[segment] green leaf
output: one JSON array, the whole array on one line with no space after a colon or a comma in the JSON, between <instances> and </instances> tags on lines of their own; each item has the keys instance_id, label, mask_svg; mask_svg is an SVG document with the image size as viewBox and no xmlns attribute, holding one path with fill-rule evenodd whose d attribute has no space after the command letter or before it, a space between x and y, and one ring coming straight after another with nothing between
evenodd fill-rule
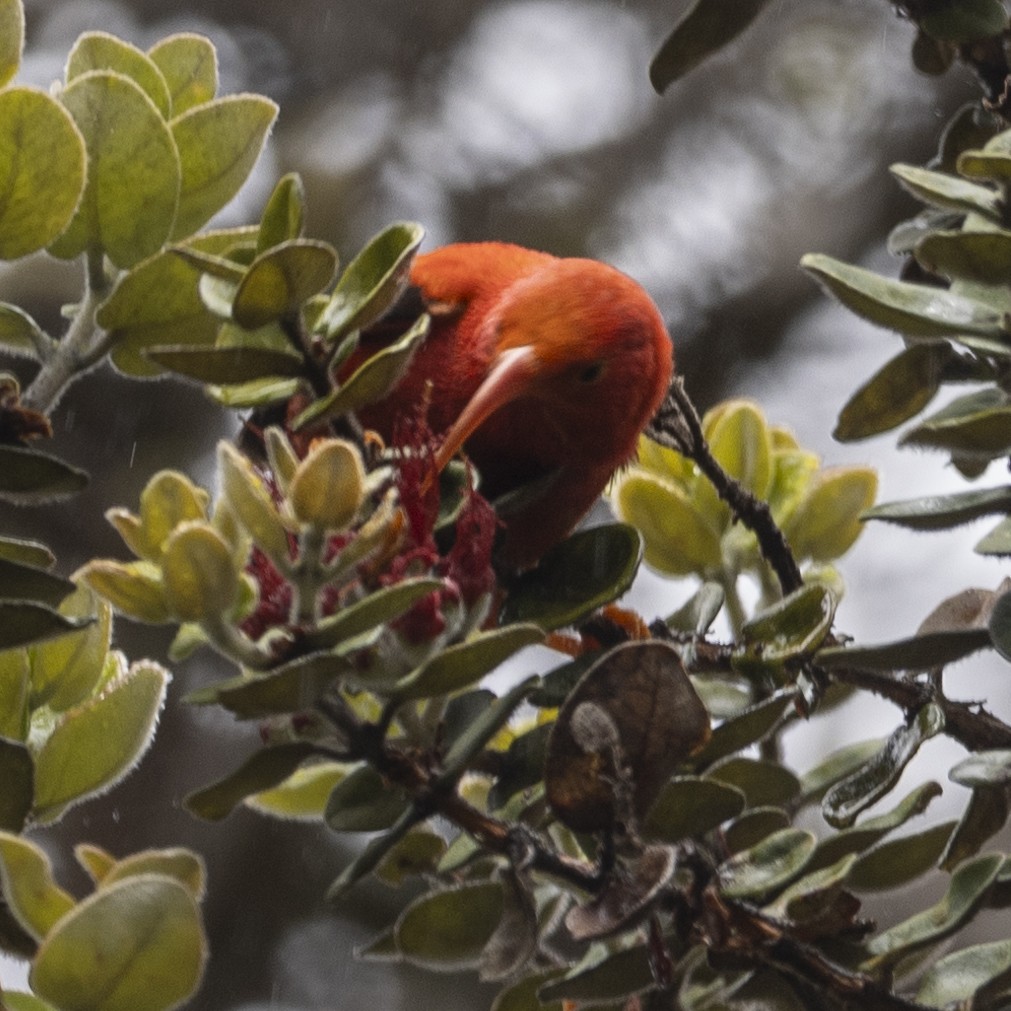
<instances>
[{"instance_id":1,"label":"green leaf","mask_svg":"<svg viewBox=\"0 0 1011 1011\"><path fill-rule=\"evenodd\" d=\"M816 800L823 796L829 787L854 771L880 749L883 743L882 739L871 739L844 746L831 752L815 767L801 777L801 793L806 801Z\"/></svg>"},{"instance_id":2,"label":"green leaf","mask_svg":"<svg viewBox=\"0 0 1011 1011\"><path fill-rule=\"evenodd\" d=\"M957 825L951 834L940 861L940 868L950 870L966 859L977 854L988 840L1004 827L1011 811L1011 799L1005 786L980 785L975 787Z\"/></svg>"},{"instance_id":3,"label":"green leaf","mask_svg":"<svg viewBox=\"0 0 1011 1011\"><path fill-rule=\"evenodd\" d=\"M749 26L767 4L768 0L697 0L666 39L650 65L650 81L657 92L662 93L670 84L684 76L710 56L728 44Z\"/></svg>"},{"instance_id":4,"label":"green leaf","mask_svg":"<svg viewBox=\"0 0 1011 1011\"><path fill-rule=\"evenodd\" d=\"M973 550L980 555L1007 556L1011 555L1011 519L1004 519L976 543Z\"/></svg>"},{"instance_id":5,"label":"green leaf","mask_svg":"<svg viewBox=\"0 0 1011 1011\"><path fill-rule=\"evenodd\" d=\"M86 159L84 138L70 114L49 95L31 88L15 87L0 91L0 190L0 259L16 259L43 248L57 238L73 217L85 187ZM0 46L6 46L8 39L0 28Z\"/></svg>"},{"instance_id":6,"label":"green leaf","mask_svg":"<svg viewBox=\"0 0 1011 1011\"><path fill-rule=\"evenodd\" d=\"M857 891L871 891L898 888L935 868L957 823L953 821L946 821L932 826L923 831L880 843L867 850L856 860L847 878L847 885Z\"/></svg>"},{"instance_id":7,"label":"green leaf","mask_svg":"<svg viewBox=\"0 0 1011 1011\"><path fill-rule=\"evenodd\" d=\"M211 345L222 322L207 310L197 292L197 269L169 250L157 254L121 276L111 295L98 309L95 320L108 332L113 348L113 362L120 371L135 377L152 377L162 371L144 353L148 348L167 345Z\"/></svg>"},{"instance_id":8,"label":"green leaf","mask_svg":"<svg viewBox=\"0 0 1011 1011\"><path fill-rule=\"evenodd\" d=\"M727 719L714 729L708 742L691 757L698 768L704 768L723 758L758 742L767 736L796 704L796 690L789 688L778 691L750 706L742 712Z\"/></svg>"},{"instance_id":9,"label":"green leaf","mask_svg":"<svg viewBox=\"0 0 1011 1011\"><path fill-rule=\"evenodd\" d=\"M809 254L801 259L801 266L813 275L829 293L858 315L878 325L899 331L912 338L933 339L966 334L1000 340L1004 337L1003 322L1000 314L982 303L942 289L887 279L862 268L849 265L820 254Z\"/></svg>"},{"instance_id":10,"label":"green leaf","mask_svg":"<svg viewBox=\"0 0 1011 1011\"><path fill-rule=\"evenodd\" d=\"M314 442L305 456L297 465L285 498L296 522L322 531L343 531L352 525L362 506L365 496L365 471L361 453L357 445L343 439L322 439Z\"/></svg>"},{"instance_id":11,"label":"green leaf","mask_svg":"<svg viewBox=\"0 0 1011 1011\"><path fill-rule=\"evenodd\" d=\"M508 622L535 622L548 632L569 625L574 625L593 611L618 598L631 586L642 556L642 541L637 529L627 524L614 523L579 531L549 550L535 569L520 575L510 586L500 620Z\"/></svg>"},{"instance_id":12,"label":"green leaf","mask_svg":"<svg viewBox=\"0 0 1011 1011\"><path fill-rule=\"evenodd\" d=\"M406 373L415 352L427 335L430 323L429 317L423 314L406 333L393 344L368 358L338 389L316 401L298 415L290 425L294 431L311 424L338 417L380 400L397 385Z\"/></svg>"},{"instance_id":13,"label":"green leaf","mask_svg":"<svg viewBox=\"0 0 1011 1011\"><path fill-rule=\"evenodd\" d=\"M409 962L432 971L451 972L474 967L500 920L503 910L503 888L498 882L478 882L427 894L413 901L398 918L395 928L396 945L399 952Z\"/></svg>"},{"instance_id":14,"label":"green leaf","mask_svg":"<svg viewBox=\"0 0 1011 1011\"><path fill-rule=\"evenodd\" d=\"M664 620L668 627L675 631L691 632L701 636L706 634L721 611L725 602L725 591L717 582L705 582L699 588L678 610L667 616Z\"/></svg>"},{"instance_id":15,"label":"green leaf","mask_svg":"<svg viewBox=\"0 0 1011 1011\"><path fill-rule=\"evenodd\" d=\"M1001 940L972 946L946 955L929 967L922 978L915 998L918 1003L927 1007L938 1008L960 1005L971 1005L977 1002L989 1007L988 995L1005 992L1011 982L1011 940Z\"/></svg>"},{"instance_id":16,"label":"green leaf","mask_svg":"<svg viewBox=\"0 0 1011 1011\"><path fill-rule=\"evenodd\" d=\"M6 537L0 537L0 557L7 560L44 569L51 568L55 563L55 557L51 550L42 543L37 541Z\"/></svg>"},{"instance_id":17,"label":"green leaf","mask_svg":"<svg viewBox=\"0 0 1011 1011\"><path fill-rule=\"evenodd\" d=\"M211 101L215 96L218 84L218 71L216 51L213 45L206 37L191 33L178 33L160 40L148 50L148 55L161 72L168 86L171 99L171 112L173 116L178 116L197 106Z\"/></svg>"},{"instance_id":18,"label":"green leaf","mask_svg":"<svg viewBox=\"0 0 1011 1011\"><path fill-rule=\"evenodd\" d=\"M1004 231L960 231L933 231L919 241L915 251L917 259L927 270L951 279L961 279L984 285L1006 284L1011 276L1011 233Z\"/></svg>"},{"instance_id":19,"label":"green leaf","mask_svg":"<svg viewBox=\"0 0 1011 1011\"><path fill-rule=\"evenodd\" d=\"M687 492L675 484L646 472L635 470L618 479L614 495L618 516L642 533L645 561L652 568L666 575L680 576L718 572L722 564L722 551L720 538L707 517L701 513Z\"/></svg>"},{"instance_id":20,"label":"green leaf","mask_svg":"<svg viewBox=\"0 0 1011 1011\"><path fill-rule=\"evenodd\" d=\"M391 686L401 701L420 698L428 698L463 689L477 682L523 647L542 642L545 634L539 626L527 623L518 623L478 633L466 641L446 648ZM364 682L372 687L372 679L365 677ZM375 685L376 690L381 690L381 686Z\"/></svg>"},{"instance_id":21,"label":"green leaf","mask_svg":"<svg viewBox=\"0 0 1011 1011\"><path fill-rule=\"evenodd\" d=\"M1011 512L1011 485L879 504L863 512L863 519L884 521L915 530L932 530L947 529L967 523L986 515L1006 515Z\"/></svg>"},{"instance_id":22,"label":"green leaf","mask_svg":"<svg viewBox=\"0 0 1011 1011\"><path fill-rule=\"evenodd\" d=\"M561 1000L545 1004L538 1000L537 994L540 988L558 976L561 970L556 969L530 975L508 986L498 994L492 1003L490 1011L566 1011Z\"/></svg>"},{"instance_id":23,"label":"green leaf","mask_svg":"<svg viewBox=\"0 0 1011 1011\"><path fill-rule=\"evenodd\" d=\"M0 302L0 343L2 350L11 354L24 355L35 358L38 354L38 344L45 344L45 336L36 321L27 313L17 306Z\"/></svg>"},{"instance_id":24,"label":"green leaf","mask_svg":"<svg viewBox=\"0 0 1011 1011\"><path fill-rule=\"evenodd\" d=\"M346 768L343 764L334 762L318 762L312 765L300 767L284 780L272 788L254 794L246 798L246 805L259 812L287 819L322 820L329 795L345 774Z\"/></svg>"},{"instance_id":25,"label":"green leaf","mask_svg":"<svg viewBox=\"0 0 1011 1011\"><path fill-rule=\"evenodd\" d=\"M79 206L65 233L49 247L51 253L61 258L74 258L88 248L102 249L117 267L128 268L158 251L170 235L178 204L180 173L179 157L169 129L153 102L135 82L124 75L108 71L91 71L72 80L59 96L82 132L88 152L87 184Z\"/></svg>"},{"instance_id":26,"label":"green leaf","mask_svg":"<svg viewBox=\"0 0 1011 1011\"><path fill-rule=\"evenodd\" d=\"M39 504L76 494L87 486L89 479L87 473L51 455L30 449L0 444L0 499L18 505Z\"/></svg>"},{"instance_id":27,"label":"green leaf","mask_svg":"<svg viewBox=\"0 0 1011 1011\"><path fill-rule=\"evenodd\" d=\"M24 646L80 629L87 621L68 618L46 605L23 601L0 601L0 650L10 649Z\"/></svg>"},{"instance_id":28,"label":"green leaf","mask_svg":"<svg viewBox=\"0 0 1011 1011\"><path fill-rule=\"evenodd\" d=\"M1004 862L1003 854L991 853L964 862L952 873L946 894L937 903L866 941L866 948L872 955L860 968L870 971L893 965L912 952L950 936L967 922L983 904Z\"/></svg>"},{"instance_id":29,"label":"green leaf","mask_svg":"<svg viewBox=\"0 0 1011 1011\"><path fill-rule=\"evenodd\" d=\"M531 676L517 683L502 696L491 702L452 743L443 760L443 772L446 782L454 782L462 775L474 758L506 723L520 704L540 683L539 676Z\"/></svg>"},{"instance_id":30,"label":"green leaf","mask_svg":"<svg viewBox=\"0 0 1011 1011\"><path fill-rule=\"evenodd\" d=\"M890 791L923 742L940 732L944 725L943 713L931 702L919 710L914 719L899 726L891 735L883 748L850 776L835 785L824 798L822 812L826 820L837 829L853 825L857 815Z\"/></svg>"},{"instance_id":31,"label":"green leaf","mask_svg":"<svg viewBox=\"0 0 1011 1011\"><path fill-rule=\"evenodd\" d=\"M732 662L737 669L758 674L768 672L781 673L789 660L813 652L825 638L831 628L836 606L836 597L824 584L812 583L795 591L746 623L742 629L741 644L734 652Z\"/></svg>"},{"instance_id":32,"label":"green leaf","mask_svg":"<svg viewBox=\"0 0 1011 1011\"><path fill-rule=\"evenodd\" d=\"M1006 785L1011 783L1011 749L990 749L973 753L950 769L949 778L954 782L970 787L996 785Z\"/></svg>"},{"instance_id":33,"label":"green leaf","mask_svg":"<svg viewBox=\"0 0 1011 1011\"><path fill-rule=\"evenodd\" d=\"M29 730L30 702L30 671L27 651L19 649L0 650L0 738L6 738L12 742L22 742L27 739Z\"/></svg>"},{"instance_id":34,"label":"green leaf","mask_svg":"<svg viewBox=\"0 0 1011 1011\"><path fill-rule=\"evenodd\" d=\"M198 621L215 618L231 609L239 589L239 577L230 547L216 529L206 522L190 521L179 526L167 540L161 563L163 587L166 603L174 616L185 621Z\"/></svg>"},{"instance_id":35,"label":"green leaf","mask_svg":"<svg viewBox=\"0 0 1011 1011\"><path fill-rule=\"evenodd\" d=\"M327 892L327 901L336 902L344 899L352 886L376 868L386 856L422 817L411 805L403 813L390 830L375 838L368 843L331 885Z\"/></svg>"},{"instance_id":36,"label":"green leaf","mask_svg":"<svg viewBox=\"0 0 1011 1011\"><path fill-rule=\"evenodd\" d=\"M959 397L906 433L900 441L900 445L946 450L960 457L985 461L1008 454L1011 450L1011 400L1001 390L990 388L978 392Z\"/></svg>"},{"instance_id":37,"label":"green leaf","mask_svg":"<svg viewBox=\"0 0 1011 1011\"><path fill-rule=\"evenodd\" d=\"M911 165L896 164L891 166L891 171L903 186L916 197L937 207L968 213L977 213L1000 223L1000 194L992 188L969 182L956 176Z\"/></svg>"},{"instance_id":38,"label":"green leaf","mask_svg":"<svg viewBox=\"0 0 1011 1011\"><path fill-rule=\"evenodd\" d=\"M915 788L892 810L876 817L871 818L854 827L847 828L828 836L819 843L808 869L813 870L833 864L847 854L864 852L888 834L924 812L932 801L943 792L937 782L929 781Z\"/></svg>"},{"instance_id":39,"label":"green leaf","mask_svg":"<svg viewBox=\"0 0 1011 1011\"><path fill-rule=\"evenodd\" d=\"M23 0L0 0L0 87L4 87L16 74L20 64L24 46L25 29Z\"/></svg>"},{"instance_id":40,"label":"green leaf","mask_svg":"<svg viewBox=\"0 0 1011 1011\"><path fill-rule=\"evenodd\" d=\"M177 241L193 234L236 195L259 157L278 112L277 104L264 97L255 95L234 95L210 101L190 108L171 121L171 133L179 153L181 172L179 207L171 237Z\"/></svg>"},{"instance_id":41,"label":"green leaf","mask_svg":"<svg viewBox=\"0 0 1011 1011\"><path fill-rule=\"evenodd\" d=\"M918 19L922 30L936 39L955 44L962 44L1001 35L1007 28L1007 13L1001 0L959 0L955 3L942 4L935 9L928 8Z\"/></svg>"},{"instance_id":42,"label":"green leaf","mask_svg":"<svg viewBox=\"0 0 1011 1011\"><path fill-rule=\"evenodd\" d=\"M60 613L69 619L88 623L85 627L47 642L35 645L30 649L32 706L46 704L55 712L62 712L82 702L97 686L102 675L111 639L111 607L104 601L99 601L89 589L82 586L60 604Z\"/></svg>"},{"instance_id":43,"label":"green leaf","mask_svg":"<svg viewBox=\"0 0 1011 1011\"><path fill-rule=\"evenodd\" d=\"M759 806L746 810L722 828L721 834L729 854L733 854L753 847L772 834L790 826L790 817L782 807L772 806Z\"/></svg>"},{"instance_id":44,"label":"green leaf","mask_svg":"<svg viewBox=\"0 0 1011 1011\"><path fill-rule=\"evenodd\" d=\"M673 844L687 838L698 838L741 813L745 805L744 795L740 790L715 780L689 776L675 776L664 784L643 825L644 836Z\"/></svg>"},{"instance_id":45,"label":"green leaf","mask_svg":"<svg viewBox=\"0 0 1011 1011\"><path fill-rule=\"evenodd\" d=\"M307 642L315 648L322 649L332 647L349 639L366 633L397 618L430 593L439 589L444 585L439 579L420 577L415 579L407 579L374 592L366 597L341 609L331 616L318 623L306 636Z\"/></svg>"},{"instance_id":46,"label":"green leaf","mask_svg":"<svg viewBox=\"0 0 1011 1011\"><path fill-rule=\"evenodd\" d=\"M74 591L75 585L69 580L40 568L0 558L0 600L31 600L56 608L64 598Z\"/></svg>"},{"instance_id":47,"label":"green leaf","mask_svg":"<svg viewBox=\"0 0 1011 1011\"><path fill-rule=\"evenodd\" d=\"M391 784L373 766L363 763L352 770L335 785L327 802L324 817L331 830L342 832L372 832L385 830L394 825L411 806L411 799L404 790Z\"/></svg>"},{"instance_id":48,"label":"green leaf","mask_svg":"<svg viewBox=\"0 0 1011 1011\"><path fill-rule=\"evenodd\" d=\"M159 1011L182 1003L198 988L208 949L197 905L187 888L168 876L150 874L124 879L89 896L56 925L41 946L29 975L34 992L60 1007L100 1008L104 1011Z\"/></svg>"},{"instance_id":49,"label":"green leaf","mask_svg":"<svg viewBox=\"0 0 1011 1011\"><path fill-rule=\"evenodd\" d=\"M35 756L36 768L35 819L41 823L55 821L71 804L109 789L121 780L138 762L151 743L158 714L164 702L168 673L150 660L134 664L107 687L102 694L66 713Z\"/></svg>"},{"instance_id":50,"label":"green leaf","mask_svg":"<svg viewBox=\"0 0 1011 1011\"><path fill-rule=\"evenodd\" d=\"M591 1000L595 1005L605 1000L621 1000L630 995L654 987L654 978L651 969L651 956L647 945L643 944L615 951L601 942L590 946L585 956L560 978L542 986L537 995L541 1002L556 1000Z\"/></svg>"},{"instance_id":51,"label":"green leaf","mask_svg":"<svg viewBox=\"0 0 1011 1011\"><path fill-rule=\"evenodd\" d=\"M399 887L410 877L435 873L438 863L447 848L445 839L436 832L420 828L410 832L388 852L376 870L376 877L388 886Z\"/></svg>"},{"instance_id":52,"label":"green leaf","mask_svg":"<svg viewBox=\"0 0 1011 1011\"><path fill-rule=\"evenodd\" d=\"M992 644L990 633L984 628L963 628L921 634L887 643L864 646L834 646L819 650L814 659L820 666L830 669L834 667L851 667L885 671L926 670L952 663Z\"/></svg>"},{"instance_id":53,"label":"green leaf","mask_svg":"<svg viewBox=\"0 0 1011 1011\"><path fill-rule=\"evenodd\" d=\"M250 796L275 787L284 782L315 750L308 742L288 742L258 750L251 755L237 770L215 783L189 794L182 802L187 810L198 817L212 821L222 820L237 806Z\"/></svg>"},{"instance_id":54,"label":"green leaf","mask_svg":"<svg viewBox=\"0 0 1011 1011\"><path fill-rule=\"evenodd\" d=\"M737 756L723 760L706 772L706 777L732 786L744 793L748 807L783 806L796 797L800 789L800 782L792 772L776 762Z\"/></svg>"},{"instance_id":55,"label":"green leaf","mask_svg":"<svg viewBox=\"0 0 1011 1011\"><path fill-rule=\"evenodd\" d=\"M121 880L139 875L157 874L174 879L184 886L197 902L203 898L206 888L206 869L203 859L196 853L188 849L176 847L167 849L150 849L134 853L103 868L96 884L105 887ZM95 868L102 860L102 856L95 852L97 848L91 847L89 851L90 865ZM81 848L75 846L75 856L80 860Z\"/></svg>"},{"instance_id":56,"label":"green leaf","mask_svg":"<svg viewBox=\"0 0 1011 1011\"><path fill-rule=\"evenodd\" d=\"M773 834L752 848L736 854L721 864L716 870L721 894L732 899L758 899L782 888L802 872L817 844L813 833L793 828L787 828Z\"/></svg>"},{"instance_id":57,"label":"green leaf","mask_svg":"<svg viewBox=\"0 0 1011 1011\"><path fill-rule=\"evenodd\" d=\"M325 290L332 281L337 269L337 256L332 246L324 242L306 239L293 239L265 251L256 258L245 273L236 291L232 306L232 316L239 325L247 329L255 329L296 312L313 296Z\"/></svg>"},{"instance_id":58,"label":"green leaf","mask_svg":"<svg viewBox=\"0 0 1011 1011\"><path fill-rule=\"evenodd\" d=\"M50 860L42 849L25 838L0 830L0 883L4 900L16 921L34 940L41 941L51 930L75 905L72 896L57 885L53 877Z\"/></svg>"},{"instance_id":59,"label":"green leaf","mask_svg":"<svg viewBox=\"0 0 1011 1011\"><path fill-rule=\"evenodd\" d=\"M356 670L352 660L333 653L322 652L295 659L265 674L254 676L242 675L195 690L184 698L190 704L219 704L240 719L261 719L271 716L301 711L312 707L324 690L341 677L352 674Z\"/></svg>"},{"instance_id":60,"label":"green leaf","mask_svg":"<svg viewBox=\"0 0 1011 1011\"><path fill-rule=\"evenodd\" d=\"M34 793L32 758L27 746L18 741L10 740L5 737L0 737L0 780L3 784L0 794L0 831L21 832L25 825L32 806Z\"/></svg>"},{"instance_id":61,"label":"green leaf","mask_svg":"<svg viewBox=\"0 0 1011 1011\"><path fill-rule=\"evenodd\" d=\"M171 99L165 78L151 58L129 43L109 33L91 30L80 35L69 53L65 75L68 82L90 71L115 71L133 80L149 97L163 117L167 119L171 111Z\"/></svg>"},{"instance_id":62,"label":"green leaf","mask_svg":"<svg viewBox=\"0 0 1011 1011\"><path fill-rule=\"evenodd\" d=\"M147 358L163 368L202 383L231 384L275 376L294 377L301 376L304 369L303 359L295 354L254 347L191 347L177 346L155 346L145 353Z\"/></svg>"},{"instance_id":63,"label":"green leaf","mask_svg":"<svg viewBox=\"0 0 1011 1011\"><path fill-rule=\"evenodd\" d=\"M1006 660L1011 660L1011 594L1005 593L1000 596L994 605L990 616L988 629L991 642L999 654Z\"/></svg>"},{"instance_id":64,"label":"green leaf","mask_svg":"<svg viewBox=\"0 0 1011 1011\"><path fill-rule=\"evenodd\" d=\"M424 236L424 229L416 223L399 222L391 225L369 242L348 265L338 281L329 304L323 314L320 324L328 340L334 341L354 329L361 329L382 316L400 295L407 283L411 262Z\"/></svg>"},{"instance_id":65,"label":"green leaf","mask_svg":"<svg viewBox=\"0 0 1011 1011\"><path fill-rule=\"evenodd\" d=\"M257 240L256 253L261 254L270 249L301 236L304 224L305 204L304 186L298 173L288 173L278 181L262 213Z\"/></svg>"},{"instance_id":66,"label":"green leaf","mask_svg":"<svg viewBox=\"0 0 1011 1011\"><path fill-rule=\"evenodd\" d=\"M287 529L264 481L250 461L228 442L222 441L218 447L218 469L224 497L237 518L250 535L257 546L283 570L287 565L290 553Z\"/></svg>"},{"instance_id":67,"label":"green leaf","mask_svg":"<svg viewBox=\"0 0 1011 1011\"><path fill-rule=\"evenodd\" d=\"M840 413L833 437L842 442L854 441L892 430L924 409L930 402L940 387L944 366L954 355L948 344L920 343L906 348L882 367L876 374L855 392Z\"/></svg>"}]
</instances>

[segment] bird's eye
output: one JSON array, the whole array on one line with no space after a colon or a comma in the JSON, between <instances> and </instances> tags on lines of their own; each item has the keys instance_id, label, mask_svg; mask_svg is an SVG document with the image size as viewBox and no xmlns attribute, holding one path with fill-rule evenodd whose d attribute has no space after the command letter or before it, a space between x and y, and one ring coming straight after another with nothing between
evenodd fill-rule
<instances>
[{"instance_id":1,"label":"bird's eye","mask_svg":"<svg viewBox=\"0 0 1011 1011\"><path fill-rule=\"evenodd\" d=\"M580 382L589 384L597 381L602 374L604 368L603 363L598 361L582 367L578 373L578 378Z\"/></svg>"}]
</instances>

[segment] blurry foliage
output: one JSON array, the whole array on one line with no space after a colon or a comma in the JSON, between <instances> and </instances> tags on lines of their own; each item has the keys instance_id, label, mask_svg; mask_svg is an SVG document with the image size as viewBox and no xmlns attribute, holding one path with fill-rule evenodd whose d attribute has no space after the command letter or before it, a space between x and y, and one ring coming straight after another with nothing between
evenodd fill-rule
<instances>
[{"instance_id":1,"label":"blurry foliage","mask_svg":"<svg viewBox=\"0 0 1011 1011\"><path fill-rule=\"evenodd\" d=\"M353 413L394 388L428 330L425 313L402 320L384 350L348 369L361 329L384 318L403 292L423 232L410 222L387 227L341 271L332 247L304 236L300 180L280 179L257 226L199 232L244 182L277 112L260 96L218 96L214 49L199 36L175 35L144 53L103 32L82 36L53 95L14 85L25 30L20 0L0 0L0 255L12 260L39 250L82 262L85 285L62 336L51 336L17 306L0 305L0 345L38 363L30 386L0 380L0 498L25 505L75 493L87 476L33 445L52 434L48 415L69 383L103 359L137 380L170 372L200 384L221 405L250 411L240 440L218 447L215 500L179 470L152 475L136 508L107 511L133 560L94 559L68 580L41 543L0 537L0 946L31 961L31 994L2 994L10 1009L176 1007L197 990L207 949L198 906L205 882L201 858L185 850L152 850L119 859L85 842L74 851L95 889L80 901L60 887L33 833L128 773L149 744L170 676L153 660L130 662L111 648L112 614L177 627L171 658L211 647L235 664L235 676L190 693L188 704L218 707L260 727L264 747L229 775L186 798L193 814L218 821L242 804L274 817L323 820L334 832L371 834L328 889L338 903L364 878L422 885L391 926L358 954L443 971L470 969L501 985L496 1011L581 1007L694 1009L1006 1007L1011 989L1009 940L957 948L923 972L924 958L984 911L1008 905L1011 858L982 849L1009 817L1011 726L945 693L945 665L984 648L1011 659L1011 586L966 590L941 603L913 634L871 645L849 643L833 624L842 581L832 565L857 538L861 517L937 530L987 515L1002 517L977 550L1011 555L1011 487L872 507L877 479L866 468L827 468L747 401L722 404L699 420L677 381L612 495L624 522L578 532L517 578L494 571L495 514L462 464L436 472L433 440L420 424L396 451L361 431ZM968 479L1011 454L1008 301L1011 236L1006 219L1011 143L1004 119L1007 15L999 0L934 0L898 6L919 28L912 55L922 70L941 71L957 58L976 71L987 99L948 126L936 164L894 172L929 208L893 232L891 248L908 259L901 281L812 254L804 265L849 308L901 335L905 346L842 410L837 437L859 439L913 420L947 382L976 386L906 432L905 444L942 450ZM824 720L854 691L880 696L902 713L887 738L851 742L808 770L788 767L781 738L799 719ZM661 90L745 29L766 4L698 0L659 51L651 76ZM933 780L892 795L920 746L942 734L969 751L947 774L970 793L959 819L908 830L942 790ZM673 614L650 625L614 606L644 559L661 574L694 580L694 593ZM860 916L862 896L940 873L948 876L940 899L906 919L879 925ZM494 693L480 681L525 646L542 642L569 654L555 667ZM760 592L752 608L739 584L750 577Z\"/></svg>"}]
</instances>

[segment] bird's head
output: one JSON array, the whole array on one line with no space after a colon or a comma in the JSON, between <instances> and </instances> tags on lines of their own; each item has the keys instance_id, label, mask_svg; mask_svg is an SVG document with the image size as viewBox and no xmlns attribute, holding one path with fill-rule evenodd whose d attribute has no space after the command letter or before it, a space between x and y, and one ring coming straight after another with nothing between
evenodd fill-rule
<instances>
[{"instance_id":1,"label":"bird's head","mask_svg":"<svg viewBox=\"0 0 1011 1011\"><path fill-rule=\"evenodd\" d=\"M572 459L580 466L589 462L613 470L632 456L639 433L657 408L669 385L673 364L672 345L660 313L642 287L621 272L597 261L582 259L551 259L506 288L483 319L476 342L486 350L488 365L484 378L446 435L436 460L440 470L489 417L512 404L516 421L530 417L532 424L514 424L516 437L543 442L542 455L556 455L559 463Z\"/></svg>"}]
</instances>

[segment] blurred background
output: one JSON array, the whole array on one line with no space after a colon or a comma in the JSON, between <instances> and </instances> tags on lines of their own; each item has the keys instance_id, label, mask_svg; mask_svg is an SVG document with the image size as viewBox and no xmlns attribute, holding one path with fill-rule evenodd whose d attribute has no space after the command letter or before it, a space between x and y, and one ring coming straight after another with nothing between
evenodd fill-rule
<instances>
[{"instance_id":1,"label":"blurred background","mask_svg":"<svg viewBox=\"0 0 1011 1011\"><path fill-rule=\"evenodd\" d=\"M60 76L67 50L81 30L108 30L145 48L170 32L196 30L218 45L223 93L251 89L279 101L281 116L256 175L224 217L231 223L254 221L278 174L296 169L306 182L310 234L334 242L345 261L392 219L416 219L427 228L427 245L492 238L609 261L636 277L656 299L674 335L679 367L701 408L727 396L750 396L829 463L871 462L880 468L882 500L963 487L938 456L895 452L893 436L841 447L830 439L836 414L853 390L899 349L896 336L871 329L828 302L796 266L803 252L820 251L895 273L881 247L889 227L918 208L886 174L891 161L925 162L948 116L977 91L958 68L941 80L916 75L908 58L913 33L884 0L778 0L737 42L660 98L648 83L649 60L686 6L683 0L294 0L271 5L248 0L27 0L28 47L19 82L47 86ZM467 975L438 977L394 965L358 964L350 953L390 922L406 895L364 886L338 911L326 907L322 895L349 856L343 842L319 827L274 822L241 810L220 826L197 823L178 806L182 795L233 768L258 743L253 732L213 713L182 707L184 691L227 674L204 653L177 669L155 747L132 776L105 799L74 810L44 839L64 881L84 885L68 854L84 838L120 855L149 846L192 845L209 861L210 887L205 909L213 953L195 1009L480 1008L494 994ZM80 381L56 412L57 451L92 470L92 488L67 505L4 516L3 531L42 537L54 547L66 572L94 555L121 556L121 546L101 515L113 503L134 507L144 482L158 467L175 466L207 481L214 442L236 426L196 392L173 382L130 384L103 370ZM865 643L910 634L937 602L971 584L994 588L1002 577L999 564L970 554L979 533L920 535L871 527L841 564L850 591L838 612L839 627ZM59 333L59 306L80 290L76 268L39 257L0 272L0 299L21 304ZM835 743L890 732L899 714L876 706L857 728L843 720L794 741L801 769ZM629 599L648 619L675 609L692 587L644 575ZM121 621L117 643L130 657L163 657L168 635ZM1009 701L991 688L999 662L989 658L965 669L965 697L985 697L1005 716ZM553 662L535 649L520 661L525 673ZM18 981L18 967L0 963L4 986ZM951 761L928 747L924 762Z\"/></svg>"}]
</instances>

